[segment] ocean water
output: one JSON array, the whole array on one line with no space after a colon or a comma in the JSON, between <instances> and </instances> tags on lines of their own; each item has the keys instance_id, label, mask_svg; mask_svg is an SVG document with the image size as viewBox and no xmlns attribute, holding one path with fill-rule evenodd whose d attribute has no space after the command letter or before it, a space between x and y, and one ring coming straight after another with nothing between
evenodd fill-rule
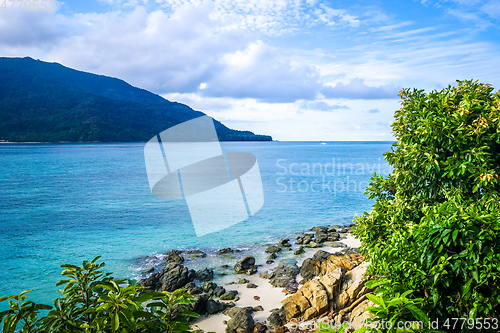
<instances>
[{"instance_id":1,"label":"ocean water","mask_svg":"<svg viewBox=\"0 0 500 333\"><path fill-rule=\"evenodd\" d=\"M211 253L223 247L240 248L249 252L258 244L275 241L282 237L317 225L332 224L350 224L355 214L369 211L373 203L363 194L373 172L387 175L391 170L381 154L390 150L392 142L328 142L325 146L315 142L221 142L223 152L238 151L252 153L257 157L264 190L264 205L259 212L247 220L224 230L200 237L196 236L186 203L182 200L161 200L151 195L147 178L143 152L144 143L92 144L0 144L0 296L15 294L27 289L34 289L29 298L34 301L49 304L58 294L55 284L60 278L60 265L66 263L77 264L101 254L107 269L120 278L140 278L146 268L160 264L164 253L172 249L199 249ZM216 265L215 255L193 262L194 267Z\"/></svg>"}]
</instances>

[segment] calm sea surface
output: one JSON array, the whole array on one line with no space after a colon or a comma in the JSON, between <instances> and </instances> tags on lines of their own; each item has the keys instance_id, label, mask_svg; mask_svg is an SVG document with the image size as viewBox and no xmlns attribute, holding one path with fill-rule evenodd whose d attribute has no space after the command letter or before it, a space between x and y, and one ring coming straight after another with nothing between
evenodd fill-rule
<instances>
[{"instance_id":1,"label":"calm sea surface","mask_svg":"<svg viewBox=\"0 0 500 333\"><path fill-rule=\"evenodd\" d=\"M239 151L252 153L257 157L264 189L264 205L258 213L247 220L222 231L200 237L196 236L185 200L159 200L150 193L143 153L144 143L118 144L0 144L0 296L18 293L26 289L33 289L31 300L48 304L58 295L55 284L60 278L60 265L64 263L79 264L100 254L108 269L118 277L138 277L145 268L159 263L153 260L171 249L200 249L208 252L224 247L238 247L250 250L254 244L276 240L283 236L321 224L349 224L355 215L368 211L373 203L363 193L372 173L388 174L390 170L382 154L390 149L392 142L329 142L325 146L315 142L239 142L221 144L223 151ZM210 257L197 265L210 265Z\"/></svg>"}]
</instances>

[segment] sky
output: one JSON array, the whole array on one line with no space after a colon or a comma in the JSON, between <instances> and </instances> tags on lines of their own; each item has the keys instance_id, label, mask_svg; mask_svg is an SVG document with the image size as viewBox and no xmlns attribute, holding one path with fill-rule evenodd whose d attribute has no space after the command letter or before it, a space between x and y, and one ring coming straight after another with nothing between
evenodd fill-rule
<instances>
[{"instance_id":1,"label":"sky","mask_svg":"<svg viewBox=\"0 0 500 333\"><path fill-rule=\"evenodd\" d=\"M270 135L276 140L331 141L392 141L391 125L394 113L400 106L398 92L403 88L415 88L430 91L456 84L456 80L475 79L500 89L500 0L349 1L299 0L71 0L46 3L52 10L36 11L26 3L7 1L0 8L0 57L26 57L60 63L71 68L119 78L131 84L204 112L232 128Z\"/></svg>"}]
</instances>

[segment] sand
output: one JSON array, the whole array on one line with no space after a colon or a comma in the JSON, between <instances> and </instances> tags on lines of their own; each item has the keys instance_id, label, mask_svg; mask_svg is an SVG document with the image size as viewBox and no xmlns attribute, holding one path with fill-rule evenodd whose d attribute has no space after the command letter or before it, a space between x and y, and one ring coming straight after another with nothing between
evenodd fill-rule
<instances>
[{"instance_id":1,"label":"sand","mask_svg":"<svg viewBox=\"0 0 500 333\"><path fill-rule=\"evenodd\" d=\"M252 316L256 322L264 323L269 316L272 309L281 308L281 301L287 297L282 288L276 288L271 285L267 279L260 278L259 273L278 267L279 259L283 258L280 256L272 265L260 265L257 273L250 276L242 275L234 275L234 280L236 281L241 278L245 278L259 287L254 289L246 288L246 284L223 285L226 290L238 290L239 300L235 302L236 307L254 307L258 305L263 307L265 311L257 311L253 312ZM224 320L230 320L229 316L220 313L205 317L203 316L193 323L206 333L211 332L221 333L225 332ZM332 253L342 250L342 248L322 247L308 250L302 255L298 256L294 256L298 262L299 268L305 259L311 258L319 249ZM341 242L345 244L349 247L359 247L361 242L352 235L348 235ZM258 296L261 300L255 300L253 296ZM297 281L301 280L299 274Z\"/></svg>"}]
</instances>

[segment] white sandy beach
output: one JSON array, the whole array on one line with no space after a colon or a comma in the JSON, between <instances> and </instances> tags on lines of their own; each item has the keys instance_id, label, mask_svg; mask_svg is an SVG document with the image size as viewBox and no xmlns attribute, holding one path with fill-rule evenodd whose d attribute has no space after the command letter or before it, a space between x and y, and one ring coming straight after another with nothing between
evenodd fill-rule
<instances>
[{"instance_id":1,"label":"white sandy beach","mask_svg":"<svg viewBox=\"0 0 500 333\"><path fill-rule=\"evenodd\" d=\"M234 275L236 281L240 278L245 278L259 287L254 289L246 288L246 284L242 284L222 285L227 290L238 290L239 300L235 302L236 307L254 307L259 305L263 307L264 311L256 311L252 314L254 321L264 323L269 315L271 310L277 308L281 308L281 301L287 297L282 288L276 288L271 285L268 280L260 277L260 273L277 267L280 259L288 257L280 255L272 265L260 265L257 273L250 276L244 275ZM226 327L223 323L224 320L230 320L229 316L220 313L197 319L194 324L207 333L209 332L224 333ZM340 247L334 248L325 246L320 248L309 249L303 254L296 257L299 268L305 259L310 258L319 250L321 250L333 253L340 251ZM361 242L353 236L349 234L346 238L340 241L350 247L359 247ZM261 300L255 300L253 296L258 296ZM301 279L299 274L297 281Z\"/></svg>"}]
</instances>

